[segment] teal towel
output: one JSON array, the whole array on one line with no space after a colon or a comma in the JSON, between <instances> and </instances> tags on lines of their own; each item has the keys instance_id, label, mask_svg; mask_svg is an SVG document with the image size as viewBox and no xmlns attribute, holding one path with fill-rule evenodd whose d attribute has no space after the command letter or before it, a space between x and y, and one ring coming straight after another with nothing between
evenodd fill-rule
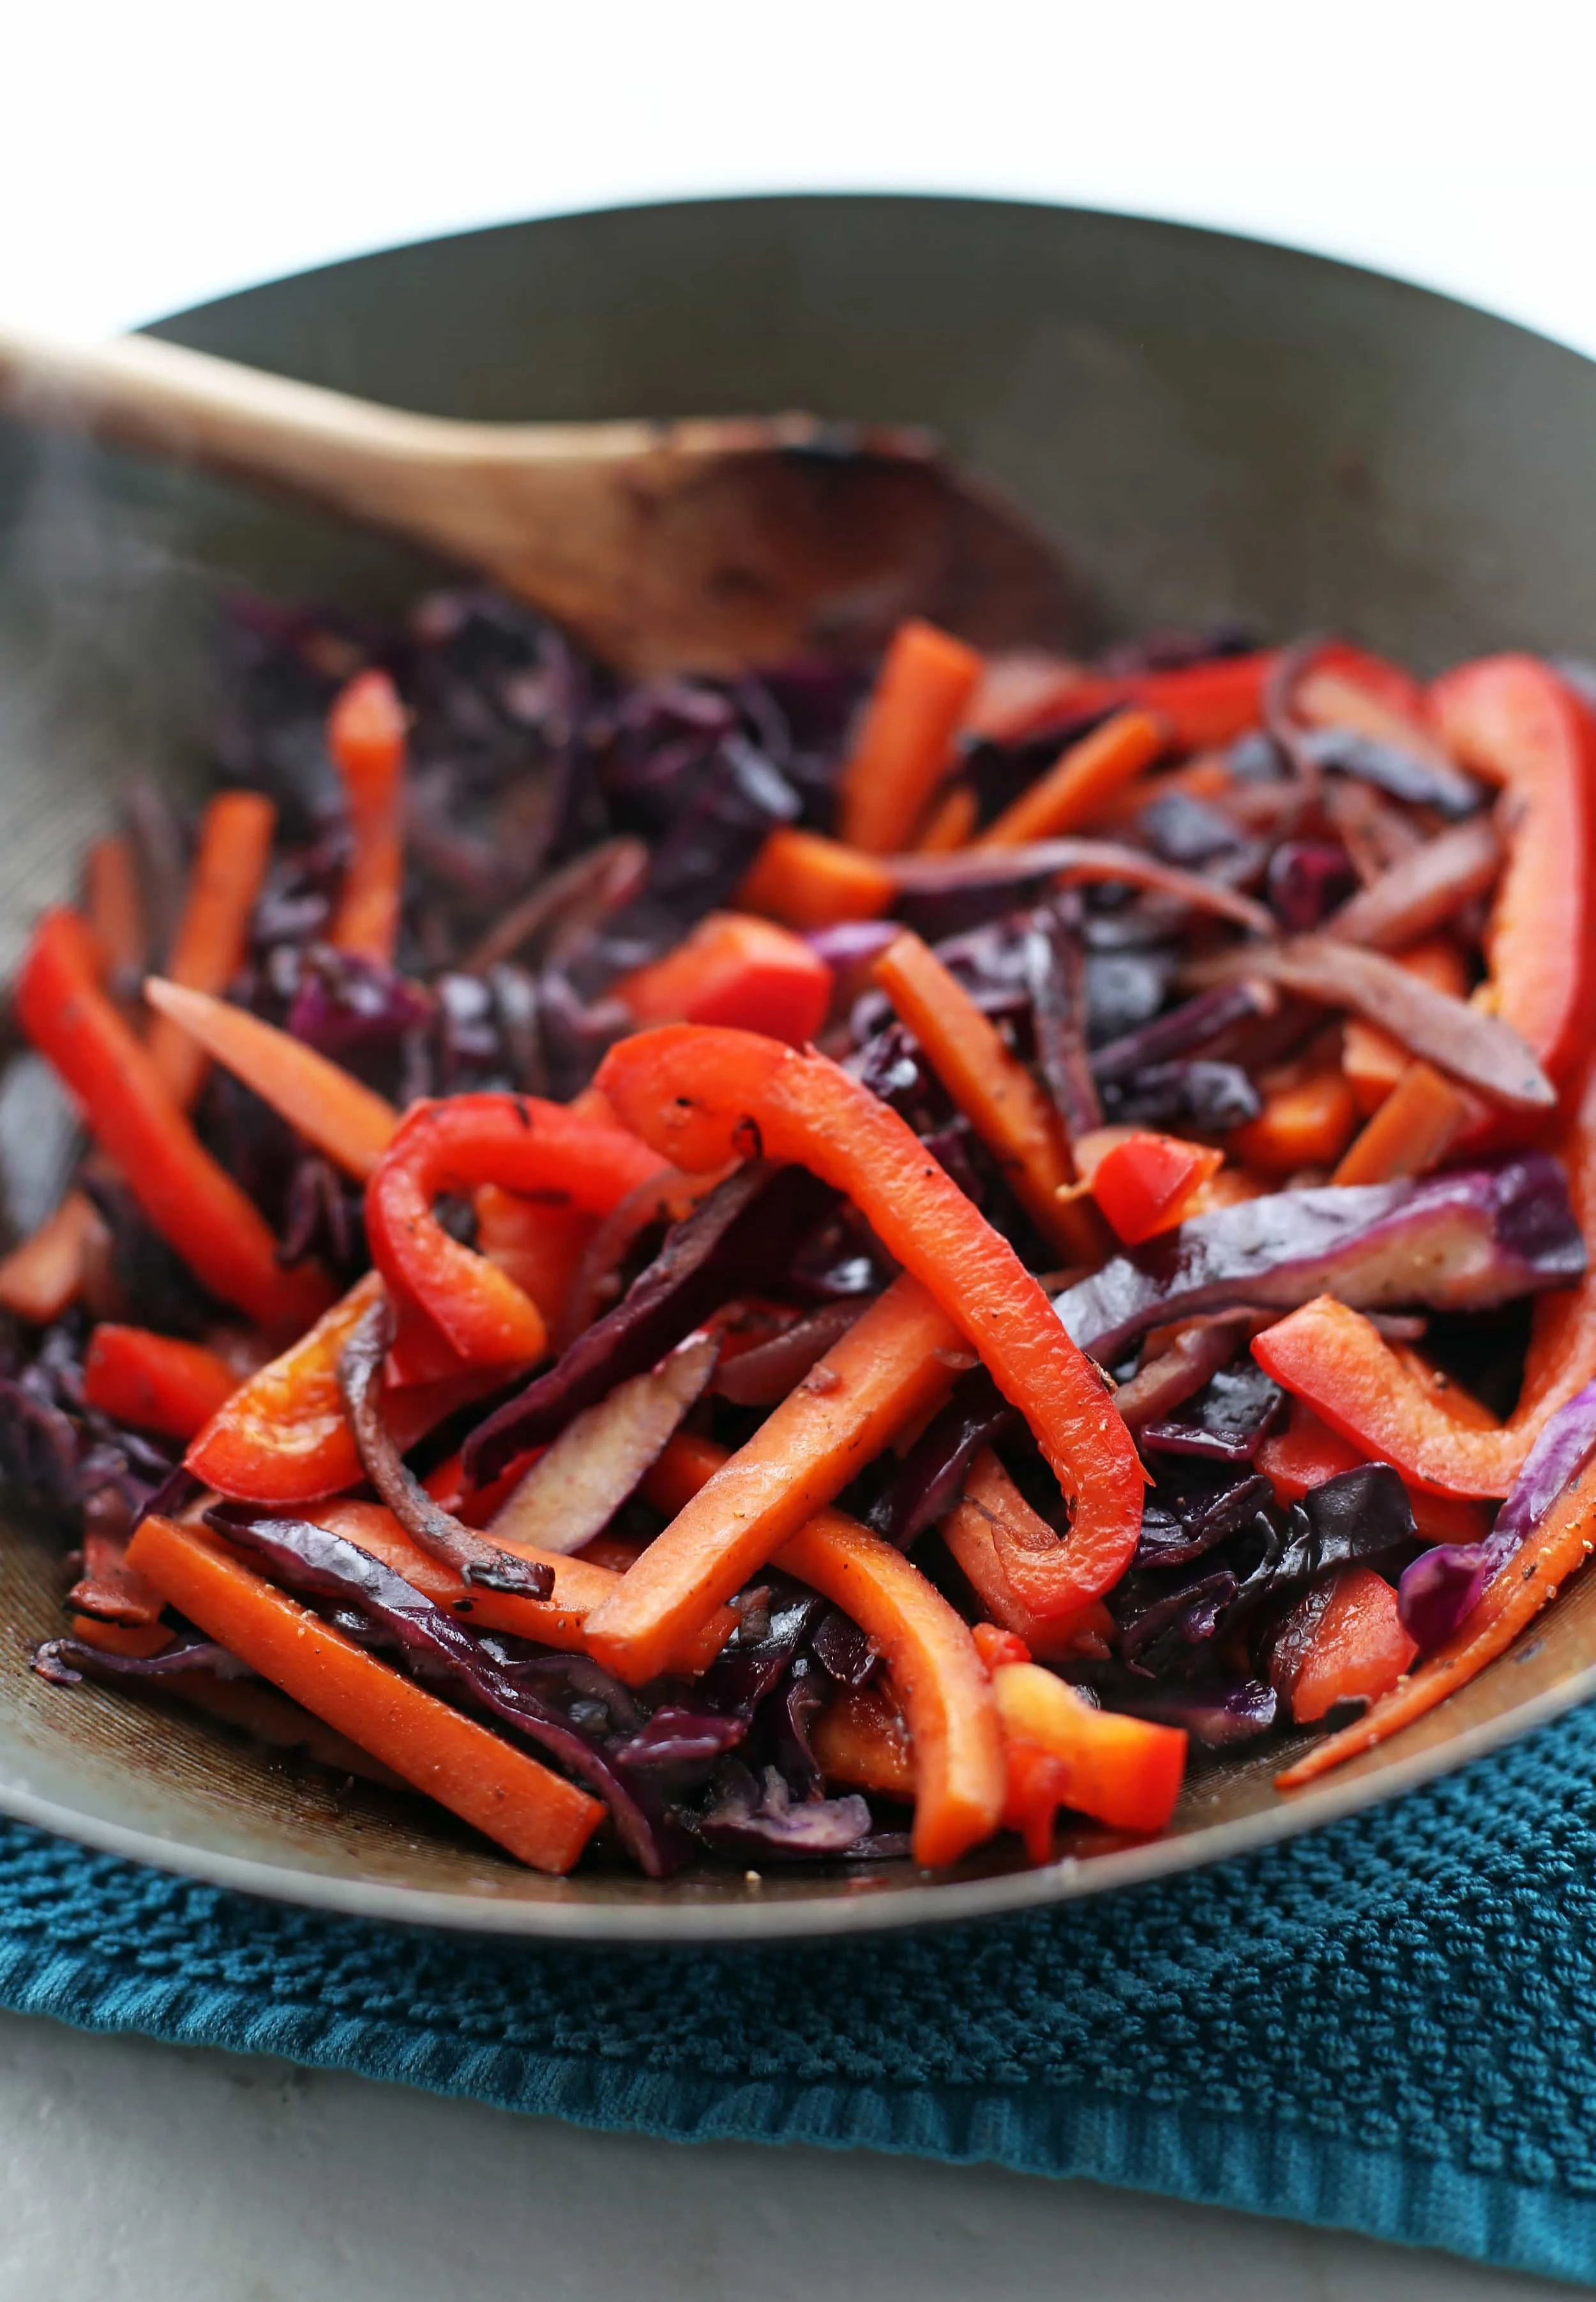
<instances>
[{"instance_id":1,"label":"teal towel","mask_svg":"<svg viewBox=\"0 0 1596 2302\"><path fill-rule=\"evenodd\" d=\"M987 1927L749 1953L583 1951L405 1932L275 1907L98 1856L17 1826L0 1826L0 2003L84 2026L275 2054L599 2126L671 2137L859 2146L1096 2180L1344 2227L1577 2281L1596 2277L1596 1711L1584 1710L1443 1783L1319 1835L1168 1883Z\"/></svg>"}]
</instances>

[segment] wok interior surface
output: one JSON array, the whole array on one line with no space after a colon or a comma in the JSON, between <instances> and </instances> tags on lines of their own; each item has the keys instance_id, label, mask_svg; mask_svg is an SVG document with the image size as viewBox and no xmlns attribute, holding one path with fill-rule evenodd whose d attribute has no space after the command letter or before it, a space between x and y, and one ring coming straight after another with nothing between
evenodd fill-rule
<instances>
[{"instance_id":1,"label":"wok interior surface","mask_svg":"<svg viewBox=\"0 0 1596 2302\"><path fill-rule=\"evenodd\" d=\"M1474 652L1588 650L1596 621L1596 365L1505 323L1401 284L1290 252L1160 223L969 200L807 197L684 204L517 225L379 255L246 292L164 324L173 340L413 408L492 420L733 413L800 406L830 416L930 424L975 471L1004 485L1052 533L1094 590L1106 630L1236 619L1268 637L1331 628L1425 669ZM1483 1676L1390 1743L1288 1801L1271 1787L1286 1743L1196 1760L1171 1833L1143 1845L1083 1826L1049 1870L1026 1870L1004 1845L936 1878L892 1864L829 1873L704 1871L659 1886L617 1870L552 1881L522 1869L437 1813L357 1785L347 1790L170 1707L86 1686L63 1694L31 1675L31 1647L61 1628L56 1547L16 1524L0 1550L0 1810L133 1856L262 1892L386 1918L591 1939L747 1938L969 1917L1115 1886L1261 1844L1443 1770L1596 1692L1596 1583L1580 1581ZM193 783L203 769L214 603L231 589L394 608L441 574L420 556L280 501L0 424L0 967L10 970L32 914L71 885L80 853L132 773ZM17 1222L43 1214L66 1136L63 1115L23 1065L0 1102Z\"/></svg>"}]
</instances>

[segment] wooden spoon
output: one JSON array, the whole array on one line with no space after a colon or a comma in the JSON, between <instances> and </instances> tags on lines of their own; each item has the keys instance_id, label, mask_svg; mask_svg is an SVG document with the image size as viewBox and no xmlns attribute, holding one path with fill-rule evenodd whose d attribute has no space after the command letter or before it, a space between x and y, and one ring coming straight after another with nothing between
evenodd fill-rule
<instances>
[{"instance_id":1,"label":"wooden spoon","mask_svg":"<svg viewBox=\"0 0 1596 2302\"><path fill-rule=\"evenodd\" d=\"M91 433L121 445L288 487L322 505L475 566L575 631L601 656L635 673L688 668L725 671L808 651L853 652L877 645L904 614L921 613L983 646L1066 646L1083 628L1084 601L1046 543L997 495L953 472L925 433L906 428L836 424L808 416L582 424L486 424L405 413L139 335L87 349L0 331L0 407L34 421Z\"/></svg>"}]
</instances>

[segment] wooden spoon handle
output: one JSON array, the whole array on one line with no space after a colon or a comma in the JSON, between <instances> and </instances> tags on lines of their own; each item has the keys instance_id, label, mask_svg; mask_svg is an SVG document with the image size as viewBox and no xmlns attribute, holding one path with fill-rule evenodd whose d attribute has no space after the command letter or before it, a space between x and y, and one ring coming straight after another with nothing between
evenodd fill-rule
<instances>
[{"instance_id":1,"label":"wooden spoon handle","mask_svg":"<svg viewBox=\"0 0 1596 2302\"><path fill-rule=\"evenodd\" d=\"M250 477L278 482L358 514L391 516L391 492L397 471L458 453L456 435L475 428L402 413L143 336L89 346L63 343L0 329L0 408L32 421L93 433L115 443Z\"/></svg>"}]
</instances>

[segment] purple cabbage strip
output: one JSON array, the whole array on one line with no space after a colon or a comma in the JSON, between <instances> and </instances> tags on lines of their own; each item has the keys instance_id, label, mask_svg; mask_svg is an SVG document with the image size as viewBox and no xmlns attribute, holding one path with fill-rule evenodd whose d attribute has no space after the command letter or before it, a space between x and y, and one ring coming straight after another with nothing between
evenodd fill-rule
<instances>
[{"instance_id":1,"label":"purple cabbage strip","mask_svg":"<svg viewBox=\"0 0 1596 2302\"><path fill-rule=\"evenodd\" d=\"M1098 1086L1128 1082L1152 1066L1163 1064L1191 1053L1232 1026L1273 1012L1279 1002L1270 985L1246 979L1201 993L1125 1035L1097 1048L1089 1058L1092 1074Z\"/></svg>"},{"instance_id":2,"label":"purple cabbage strip","mask_svg":"<svg viewBox=\"0 0 1596 2302\"><path fill-rule=\"evenodd\" d=\"M1286 841L1275 849L1268 868L1267 888L1269 903L1285 933L1296 934L1314 931L1357 888L1357 879L1344 847L1317 841Z\"/></svg>"},{"instance_id":3,"label":"purple cabbage strip","mask_svg":"<svg viewBox=\"0 0 1596 2302\"><path fill-rule=\"evenodd\" d=\"M1247 1123L1260 1114L1263 1100L1246 1071L1237 1064L1195 1058L1149 1066L1122 1083L1104 1087L1104 1114L1114 1122L1163 1128L1180 1127L1205 1132L1224 1132Z\"/></svg>"},{"instance_id":4,"label":"purple cabbage strip","mask_svg":"<svg viewBox=\"0 0 1596 2302\"><path fill-rule=\"evenodd\" d=\"M1405 1628L1426 1654L1455 1634L1502 1566L1521 1548L1596 1448L1596 1384L1588 1385L1551 1416L1530 1452L1487 1537L1476 1544L1442 1544L1425 1551L1405 1569L1399 1585L1399 1608Z\"/></svg>"},{"instance_id":5,"label":"purple cabbage strip","mask_svg":"<svg viewBox=\"0 0 1596 2302\"><path fill-rule=\"evenodd\" d=\"M731 1297L763 1290L778 1279L836 1196L802 1169L750 1163L725 1180L685 1221L672 1227L658 1256L613 1308L583 1332L556 1363L472 1432L463 1449L466 1474L478 1486L495 1478L520 1451L550 1440L578 1413L604 1397L623 1379L646 1372Z\"/></svg>"},{"instance_id":6,"label":"purple cabbage strip","mask_svg":"<svg viewBox=\"0 0 1596 2302\"><path fill-rule=\"evenodd\" d=\"M1353 1308L1373 1309L1420 1303L1441 1310L1483 1309L1581 1278L1587 1259L1561 1169L1550 1156L1536 1152L1500 1165L1411 1182L1283 1192L1216 1210L1111 1263L1056 1298L1054 1307L1073 1341L1111 1365L1155 1324L1246 1305L1288 1311L1328 1290Z\"/></svg>"},{"instance_id":7,"label":"purple cabbage strip","mask_svg":"<svg viewBox=\"0 0 1596 2302\"><path fill-rule=\"evenodd\" d=\"M1251 1463L1265 1436L1278 1422L1284 1401L1284 1392L1248 1357L1218 1371L1192 1399L1180 1416L1145 1424L1140 1433L1141 1445L1153 1452L1198 1457L1226 1463Z\"/></svg>"},{"instance_id":8,"label":"purple cabbage strip","mask_svg":"<svg viewBox=\"0 0 1596 2302\"><path fill-rule=\"evenodd\" d=\"M901 1550L907 1550L925 1530L948 1513L958 1500L975 1454L1017 1424L1017 1412L1004 1400L984 1367L961 1377L951 1398L906 1453L894 1476L868 1515L869 1526Z\"/></svg>"},{"instance_id":9,"label":"purple cabbage strip","mask_svg":"<svg viewBox=\"0 0 1596 2302\"><path fill-rule=\"evenodd\" d=\"M1088 963L1081 937L1082 906L1077 890L1066 889L1049 905L1033 913L1022 949L1031 1003L1037 1066L1071 1138L1099 1126L1103 1116L1094 1071L1087 1052Z\"/></svg>"},{"instance_id":10,"label":"purple cabbage strip","mask_svg":"<svg viewBox=\"0 0 1596 2302\"><path fill-rule=\"evenodd\" d=\"M1207 1748L1222 1749L1257 1738L1274 1726L1279 1701L1273 1686L1257 1678L1226 1680L1201 1676L1153 1688L1139 1681L1123 1693L1116 1684L1111 1708L1153 1722L1184 1728Z\"/></svg>"},{"instance_id":11,"label":"purple cabbage strip","mask_svg":"<svg viewBox=\"0 0 1596 2302\"><path fill-rule=\"evenodd\" d=\"M1408 804L1430 806L1449 821L1478 812L1489 796L1486 786L1449 762L1431 759L1341 727L1324 727L1297 731L1294 741L1302 756L1320 770L1346 774Z\"/></svg>"},{"instance_id":12,"label":"purple cabbage strip","mask_svg":"<svg viewBox=\"0 0 1596 2302\"><path fill-rule=\"evenodd\" d=\"M702 1840L715 1849L767 1859L817 1859L845 1857L855 1851L875 1853L861 1846L872 1828L872 1819L867 1800L854 1793L835 1799L794 1800L782 1774L772 1766L759 1779L735 1760L724 1771L716 1802L698 1818L696 1827Z\"/></svg>"},{"instance_id":13,"label":"purple cabbage strip","mask_svg":"<svg viewBox=\"0 0 1596 2302\"><path fill-rule=\"evenodd\" d=\"M139 1657L117 1653L68 1638L48 1641L37 1648L33 1659L34 1670L53 1685L77 1685L85 1676L108 1682L120 1679L156 1681L181 1676L204 1675L223 1680L250 1678L256 1674L223 1647L198 1634L181 1638L154 1656Z\"/></svg>"},{"instance_id":14,"label":"purple cabbage strip","mask_svg":"<svg viewBox=\"0 0 1596 2302\"><path fill-rule=\"evenodd\" d=\"M597 1736L577 1726L466 1627L355 1543L307 1521L252 1516L247 1507L223 1507L206 1515L221 1533L264 1558L274 1575L293 1590L352 1604L398 1641L407 1656L424 1672L445 1675L480 1707L535 1743L603 1799L628 1850L649 1877L667 1877L687 1852L676 1826L645 1804Z\"/></svg>"}]
</instances>

